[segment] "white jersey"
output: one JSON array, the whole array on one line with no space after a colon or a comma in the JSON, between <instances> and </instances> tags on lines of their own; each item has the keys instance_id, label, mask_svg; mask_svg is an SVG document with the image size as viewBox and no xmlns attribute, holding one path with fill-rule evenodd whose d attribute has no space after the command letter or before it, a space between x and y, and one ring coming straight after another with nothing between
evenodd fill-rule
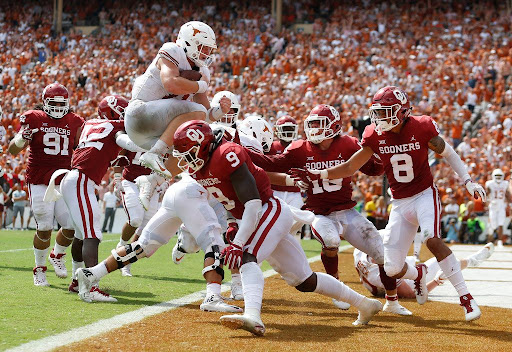
<instances>
[{"instance_id":1,"label":"white jersey","mask_svg":"<svg viewBox=\"0 0 512 352\"><path fill-rule=\"evenodd\" d=\"M505 206L505 196L507 191L508 185L508 181L502 180L503 181L488 180L485 185L490 191L488 195L489 200L491 206L497 206L501 207Z\"/></svg>"},{"instance_id":2,"label":"white jersey","mask_svg":"<svg viewBox=\"0 0 512 352\"><path fill-rule=\"evenodd\" d=\"M164 58L174 63L181 70L191 70L192 68L183 49L174 42L166 42L159 50L157 55L143 75L136 78L132 91L132 100L141 100L145 102L163 99L192 100L194 94L178 95L170 94L164 87L161 81L160 75L160 71L156 65L159 58ZM201 67L199 72L205 77L208 83L210 80L210 70L206 67Z\"/></svg>"},{"instance_id":3,"label":"white jersey","mask_svg":"<svg viewBox=\"0 0 512 352\"><path fill-rule=\"evenodd\" d=\"M380 279L380 275L379 268L377 264L372 262L370 257L365 253L361 251L356 248L353 253L354 260L354 264L355 268L358 273L361 282L365 288L375 296L381 296L385 294L385 290L383 285Z\"/></svg>"},{"instance_id":4,"label":"white jersey","mask_svg":"<svg viewBox=\"0 0 512 352\"><path fill-rule=\"evenodd\" d=\"M250 149L258 153L263 154L263 148L260 142L255 138L251 136L246 135L242 133L238 133L239 139L242 146ZM234 141L235 134L238 132L234 128L215 123L212 123L211 126L213 131L221 128L228 132L231 137L230 141Z\"/></svg>"}]
</instances>

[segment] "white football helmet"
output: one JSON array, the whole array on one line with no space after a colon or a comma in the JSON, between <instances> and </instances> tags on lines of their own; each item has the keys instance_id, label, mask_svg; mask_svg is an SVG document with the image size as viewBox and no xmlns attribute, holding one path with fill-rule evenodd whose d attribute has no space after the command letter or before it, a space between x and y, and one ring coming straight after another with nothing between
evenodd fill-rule
<instances>
[{"instance_id":1,"label":"white football helmet","mask_svg":"<svg viewBox=\"0 0 512 352\"><path fill-rule=\"evenodd\" d=\"M233 112L230 111L229 113L225 114L216 122L221 125L228 127L233 127L238 118L240 112L241 106L237 97L235 94L229 91L221 91L216 93L210 103L211 107L215 107L220 106L220 100L225 96L231 100L231 109L233 109Z\"/></svg>"},{"instance_id":2,"label":"white football helmet","mask_svg":"<svg viewBox=\"0 0 512 352\"><path fill-rule=\"evenodd\" d=\"M260 142L263 148L264 152L270 151L273 140L273 135L272 126L262 117L258 115L252 115L247 117L240 123L239 127L239 131L244 134L256 138Z\"/></svg>"},{"instance_id":3,"label":"white football helmet","mask_svg":"<svg viewBox=\"0 0 512 352\"><path fill-rule=\"evenodd\" d=\"M496 169L492 172L492 176L493 180L499 182L504 180L504 174L502 170L500 169Z\"/></svg>"},{"instance_id":4,"label":"white football helmet","mask_svg":"<svg viewBox=\"0 0 512 352\"><path fill-rule=\"evenodd\" d=\"M215 34L211 27L204 23L199 21L190 21L181 26L176 42L176 44L183 48L188 58L194 62L197 65L201 67L207 67L212 63L213 59L212 55L215 49L217 49Z\"/></svg>"}]
</instances>

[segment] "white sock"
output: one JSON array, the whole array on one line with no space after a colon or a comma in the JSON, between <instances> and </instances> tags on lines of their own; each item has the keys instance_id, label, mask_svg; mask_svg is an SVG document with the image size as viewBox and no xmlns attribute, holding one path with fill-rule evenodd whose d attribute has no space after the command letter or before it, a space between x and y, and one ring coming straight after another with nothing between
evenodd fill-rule
<instances>
[{"instance_id":1,"label":"white sock","mask_svg":"<svg viewBox=\"0 0 512 352\"><path fill-rule=\"evenodd\" d=\"M243 287L243 292L245 305L244 314L260 319L262 301L264 284L264 279L262 271L256 262L249 262L241 266L240 271L241 279Z\"/></svg>"},{"instance_id":2,"label":"white sock","mask_svg":"<svg viewBox=\"0 0 512 352\"><path fill-rule=\"evenodd\" d=\"M85 266L84 261L79 262L72 260L72 280L75 280L76 278L76 270L80 268L84 268Z\"/></svg>"},{"instance_id":3,"label":"white sock","mask_svg":"<svg viewBox=\"0 0 512 352\"><path fill-rule=\"evenodd\" d=\"M317 285L314 292L336 299L336 300L346 302L358 308L365 297L350 288L330 275L324 273L316 272L317 280Z\"/></svg>"},{"instance_id":4,"label":"white sock","mask_svg":"<svg viewBox=\"0 0 512 352\"><path fill-rule=\"evenodd\" d=\"M55 244L53 250L54 255L56 256L60 254L65 254L66 250L68 246L63 246L55 242Z\"/></svg>"},{"instance_id":5,"label":"white sock","mask_svg":"<svg viewBox=\"0 0 512 352\"><path fill-rule=\"evenodd\" d=\"M421 237L422 239L422 235L421 232L417 232L414 239L414 256L419 257L421 249L422 244Z\"/></svg>"},{"instance_id":6,"label":"white sock","mask_svg":"<svg viewBox=\"0 0 512 352\"><path fill-rule=\"evenodd\" d=\"M43 249L41 250L34 247L35 261L36 268L37 267L42 266L46 266L46 258L48 254L49 250L49 248Z\"/></svg>"},{"instance_id":7,"label":"white sock","mask_svg":"<svg viewBox=\"0 0 512 352\"><path fill-rule=\"evenodd\" d=\"M206 290L206 296L208 297L213 294L220 295L221 293L221 285L218 283L207 283Z\"/></svg>"},{"instance_id":8,"label":"white sock","mask_svg":"<svg viewBox=\"0 0 512 352\"><path fill-rule=\"evenodd\" d=\"M238 274L232 274L231 276L232 280L232 284L241 284L241 276L238 272Z\"/></svg>"},{"instance_id":9,"label":"white sock","mask_svg":"<svg viewBox=\"0 0 512 352\"><path fill-rule=\"evenodd\" d=\"M468 267L475 267L480 265L480 261L479 261L473 256L469 256L471 257L466 258L468 265Z\"/></svg>"},{"instance_id":10,"label":"white sock","mask_svg":"<svg viewBox=\"0 0 512 352\"><path fill-rule=\"evenodd\" d=\"M149 152L154 153L160 155L166 154L170 148L165 142L159 139L149 151Z\"/></svg>"},{"instance_id":11,"label":"white sock","mask_svg":"<svg viewBox=\"0 0 512 352\"><path fill-rule=\"evenodd\" d=\"M90 270L92 272L96 280L97 281L98 281L103 277L108 274L108 271L106 266L104 262L100 262L100 263L93 267L87 269Z\"/></svg>"},{"instance_id":12,"label":"white sock","mask_svg":"<svg viewBox=\"0 0 512 352\"><path fill-rule=\"evenodd\" d=\"M407 266L407 270L405 274L400 278L403 279L407 279L416 280L418 276L418 271L415 266L413 266L407 263L407 262L405 263Z\"/></svg>"},{"instance_id":13,"label":"white sock","mask_svg":"<svg viewBox=\"0 0 512 352\"><path fill-rule=\"evenodd\" d=\"M117 247L121 247L121 246L123 247L129 243L129 239L128 241L126 241L121 238L120 238L119 242L117 246Z\"/></svg>"},{"instance_id":14,"label":"white sock","mask_svg":"<svg viewBox=\"0 0 512 352\"><path fill-rule=\"evenodd\" d=\"M454 287L460 296L464 295L469 294L469 292L465 283L460 266L460 262L456 258L453 253L438 263L444 274Z\"/></svg>"}]
</instances>

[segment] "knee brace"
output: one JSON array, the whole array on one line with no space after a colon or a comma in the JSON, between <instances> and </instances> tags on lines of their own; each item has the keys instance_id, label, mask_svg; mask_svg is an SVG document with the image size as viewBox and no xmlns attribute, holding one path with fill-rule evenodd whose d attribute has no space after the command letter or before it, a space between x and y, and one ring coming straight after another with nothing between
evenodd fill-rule
<instances>
[{"instance_id":1,"label":"knee brace","mask_svg":"<svg viewBox=\"0 0 512 352\"><path fill-rule=\"evenodd\" d=\"M119 269L124 267L124 263L127 262L132 263L136 262L139 258L143 257L144 251L140 244L138 242L134 242L125 246L126 255L120 256L114 248L111 253L116 261Z\"/></svg>"},{"instance_id":2,"label":"knee brace","mask_svg":"<svg viewBox=\"0 0 512 352\"><path fill-rule=\"evenodd\" d=\"M224 277L224 270L221 265L222 265L222 263L220 259L220 250L218 245L212 245L211 247L211 251L206 252L205 255L205 259L210 258L214 258L214 262L213 264L203 268L202 272L202 276L203 275L208 272L213 270L216 271L221 277L223 281Z\"/></svg>"}]
</instances>

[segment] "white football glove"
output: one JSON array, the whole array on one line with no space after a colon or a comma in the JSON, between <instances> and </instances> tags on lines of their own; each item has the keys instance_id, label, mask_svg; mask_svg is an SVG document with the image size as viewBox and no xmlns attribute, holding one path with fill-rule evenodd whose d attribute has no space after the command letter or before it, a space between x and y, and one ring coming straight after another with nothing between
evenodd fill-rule
<instances>
[{"instance_id":1,"label":"white football glove","mask_svg":"<svg viewBox=\"0 0 512 352\"><path fill-rule=\"evenodd\" d=\"M122 185L122 175L119 173L115 173L114 176L114 193L118 199L121 199L121 193L124 193L124 189Z\"/></svg>"},{"instance_id":2,"label":"white football glove","mask_svg":"<svg viewBox=\"0 0 512 352\"><path fill-rule=\"evenodd\" d=\"M481 198L483 202L486 202L486 193L484 188L479 184L470 180L465 184L465 185L469 193L476 199L479 197Z\"/></svg>"}]
</instances>

